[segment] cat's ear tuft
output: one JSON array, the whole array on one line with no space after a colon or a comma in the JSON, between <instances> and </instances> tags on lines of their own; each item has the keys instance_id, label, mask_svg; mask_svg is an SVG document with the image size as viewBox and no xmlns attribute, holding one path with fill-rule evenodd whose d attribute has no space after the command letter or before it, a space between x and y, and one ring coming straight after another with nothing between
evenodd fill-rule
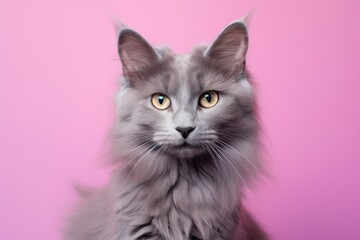
<instances>
[{"instance_id":1,"label":"cat's ear tuft","mask_svg":"<svg viewBox=\"0 0 360 240\"><path fill-rule=\"evenodd\" d=\"M134 31L127 28L125 28L120 30L118 38L118 50L119 56L123 66L124 74L126 75L135 74L149 68L159 60L159 54L151 46L141 35Z\"/></svg>"},{"instance_id":2,"label":"cat's ear tuft","mask_svg":"<svg viewBox=\"0 0 360 240\"><path fill-rule=\"evenodd\" d=\"M238 21L228 25L219 36L209 48L205 51L205 55L216 65L231 74L239 74L243 71L245 64L245 60L248 47L248 32L246 24L244 21Z\"/></svg>"}]
</instances>

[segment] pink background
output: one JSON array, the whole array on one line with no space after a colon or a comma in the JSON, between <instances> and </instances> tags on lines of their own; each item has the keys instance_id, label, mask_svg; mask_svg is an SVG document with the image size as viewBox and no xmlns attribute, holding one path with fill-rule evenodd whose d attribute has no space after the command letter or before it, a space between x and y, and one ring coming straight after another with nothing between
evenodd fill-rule
<instances>
[{"instance_id":1,"label":"pink background","mask_svg":"<svg viewBox=\"0 0 360 240\"><path fill-rule=\"evenodd\" d=\"M178 53L189 52L194 44L211 42L227 24L254 10L250 31L250 46L247 63L258 85L261 114L266 135L265 142L274 179L250 192L247 203L255 215L275 240L316 240L360 239L360 46L360 2L356 0L338 1L324 0L202 1L171 1L49 0L0 0L0 213L0 240L29 239L60 239L60 231L65 213L76 200L70 186L72 180L96 186L107 181L108 169L102 165L107 144L106 137L114 117L114 98L121 69L116 50L116 37L111 20L117 16L156 45L169 45Z\"/></svg>"}]
</instances>

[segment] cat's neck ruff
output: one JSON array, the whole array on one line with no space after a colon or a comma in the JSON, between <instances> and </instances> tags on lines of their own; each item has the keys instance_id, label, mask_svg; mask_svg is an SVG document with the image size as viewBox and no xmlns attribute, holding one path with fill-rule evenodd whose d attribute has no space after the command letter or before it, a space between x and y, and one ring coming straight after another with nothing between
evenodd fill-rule
<instances>
[{"instance_id":1,"label":"cat's neck ruff","mask_svg":"<svg viewBox=\"0 0 360 240\"><path fill-rule=\"evenodd\" d=\"M241 187L229 177L227 178L216 179L217 174L207 174L212 171L206 171L194 168L193 162L200 159L181 159L167 159L174 164L169 164L169 168L163 173L146 180L138 181L141 179L130 178L123 172L119 172L117 178L113 179L114 193L116 193L116 209L123 219L124 214L137 212L154 224L158 224L157 228L164 231L160 233L168 239L180 239L175 236L181 231L186 231L184 235L189 235L195 226L200 235L206 239L210 238L213 230L210 226L216 226L220 224L226 216L233 214L234 209L239 209ZM161 224L164 220L174 228L172 232L166 232ZM174 226L174 218L178 223L179 227L178 232ZM192 226L192 229L186 227L187 225Z\"/></svg>"}]
</instances>

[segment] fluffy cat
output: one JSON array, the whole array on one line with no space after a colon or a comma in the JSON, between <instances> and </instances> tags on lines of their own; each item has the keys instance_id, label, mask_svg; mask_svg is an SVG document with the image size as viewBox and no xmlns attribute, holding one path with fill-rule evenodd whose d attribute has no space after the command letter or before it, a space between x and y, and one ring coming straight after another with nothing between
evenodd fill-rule
<instances>
[{"instance_id":1,"label":"fluffy cat","mask_svg":"<svg viewBox=\"0 0 360 240\"><path fill-rule=\"evenodd\" d=\"M65 234L65 240L187 240L264 240L268 238L241 204L242 194L246 185L257 177L262 167L258 146L259 125L257 118L254 89L245 65L245 58L248 47L248 33L246 25L242 20L229 24L210 47L196 47L190 55L176 55L168 49L155 49L138 33L129 29L121 29L118 39L118 50L123 69L120 92L117 97L117 113L113 140L114 161L123 161L124 165L114 171L109 185L97 191L85 195L85 199L69 222Z\"/></svg>"}]
</instances>

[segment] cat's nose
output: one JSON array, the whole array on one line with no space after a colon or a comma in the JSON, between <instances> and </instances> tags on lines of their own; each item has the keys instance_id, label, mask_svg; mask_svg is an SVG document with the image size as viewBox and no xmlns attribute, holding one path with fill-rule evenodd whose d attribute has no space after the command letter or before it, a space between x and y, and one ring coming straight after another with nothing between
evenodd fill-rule
<instances>
[{"instance_id":1,"label":"cat's nose","mask_svg":"<svg viewBox=\"0 0 360 240\"><path fill-rule=\"evenodd\" d=\"M196 128L194 127L176 127L175 129L180 132L183 138L186 139L191 132Z\"/></svg>"}]
</instances>

